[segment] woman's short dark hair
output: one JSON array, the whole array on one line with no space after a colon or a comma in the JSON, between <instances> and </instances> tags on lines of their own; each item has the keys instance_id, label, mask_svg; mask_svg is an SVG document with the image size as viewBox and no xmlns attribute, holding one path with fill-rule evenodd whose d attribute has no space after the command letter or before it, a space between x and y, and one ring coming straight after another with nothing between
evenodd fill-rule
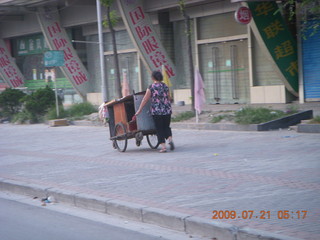
<instances>
[{"instance_id":1,"label":"woman's short dark hair","mask_svg":"<svg viewBox=\"0 0 320 240\"><path fill-rule=\"evenodd\" d=\"M161 72L159 71L153 71L151 76L153 76L151 77L158 81L162 81L163 80L163 76Z\"/></svg>"}]
</instances>

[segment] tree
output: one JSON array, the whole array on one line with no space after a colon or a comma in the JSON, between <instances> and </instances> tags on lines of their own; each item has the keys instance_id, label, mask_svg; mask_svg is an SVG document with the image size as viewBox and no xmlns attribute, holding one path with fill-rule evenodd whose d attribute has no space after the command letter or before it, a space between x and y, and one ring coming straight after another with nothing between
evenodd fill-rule
<instances>
[{"instance_id":1,"label":"tree","mask_svg":"<svg viewBox=\"0 0 320 240\"><path fill-rule=\"evenodd\" d=\"M195 97L194 90L194 72L193 59L192 52L191 33L191 28L190 21L191 21L190 17L186 12L185 1L183 0L179 0L179 5L180 11L182 14L184 18L185 28L185 33L187 37L187 44L189 64L189 70L191 85L192 106L191 104L192 109L190 110L194 111L194 95Z\"/></svg>"},{"instance_id":2,"label":"tree","mask_svg":"<svg viewBox=\"0 0 320 240\"><path fill-rule=\"evenodd\" d=\"M4 116L8 117L13 115L20 111L20 109L22 105L21 100L25 95L26 94L21 91L16 89L8 88L7 87L0 95L0 107L2 108L3 114Z\"/></svg>"},{"instance_id":3,"label":"tree","mask_svg":"<svg viewBox=\"0 0 320 240\"><path fill-rule=\"evenodd\" d=\"M282 10L287 13L289 22L290 21L295 21L296 17L301 21L301 29L300 29L303 37L305 38L310 37L317 33L320 29L320 1L310 0L288 0L286 1L282 1Z\"/></svg>"},{"instance_id":4,"label":"tree","mask_svg":"<svg viewBox=\"0 0 320 240\"><path fill-rule=\"evenodd\" d=\"M45 115L49 109L55 105L55 94L53 90L50 87L46 86L47 87L38 89L30 95L26 95L22 100L24 103L25 110L31 114L32 118L32 122L37 122L39 121L41 117Z\"/></svg>"},{"instance_id":5,"label":"tree","mask_svg":"<svg viewBox=\"0 0 320 240\"><path fill-rule=\"evenodd\" d=\"M116 39L114 27L118 21L118 17L115 10L111 11L111 5L113 4L114 0L101 0L102 5L106 6L107 12L106 20L103 21L103 26L108 27L110 30L111 35L112 39L113 49L114 54L115 72L115 84L116 96L117 98L121 98L121 86L120 73L119 60L118 56Z\"/></svg>"}]
</instances>

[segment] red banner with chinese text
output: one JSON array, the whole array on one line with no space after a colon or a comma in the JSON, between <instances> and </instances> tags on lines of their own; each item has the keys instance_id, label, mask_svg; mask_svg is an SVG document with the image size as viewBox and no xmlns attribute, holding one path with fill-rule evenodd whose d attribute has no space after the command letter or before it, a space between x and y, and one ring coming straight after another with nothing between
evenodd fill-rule
<instances>
[{"instance_id":1,"label":"red banner with chinese text","mask_svg":"<svg viewBox=\"0 0 320 240\"><path fill-rule=\"evenodd\" d=\"M149 71L156 70L161 71L162 64L166 71L169 78L173 83L176 76L176 72L175 67L173 63L166 52L157 34L147 13L144 12L143 7L143 1L139 0L119 0L118 2L119 8L121 12L122 18L126 25L128 31L134 44L135 44L138 51L143 60L144 63Z\"/></svg>"},{"instance_id":2,"label":"red banner with chinese text","mask_svg":"<svg viewBox=\"0 0 320 240\"><path fill-rule=\"evenodd\" d=\"M3 79L9 86L14 88L19 87L24 84L24 77L17 66L10 54L5 43L1 38L0 40L0 74Z\"/></svg>"},{"instance_id":3,"label":"red banner with chinese text","mask_svg":"<svg viewBox=\"0 0 320 240\"><path fill-rule=\"evenodd\" d=\"M71 42L65 30L61 25L59 18L59 11L55 8L49 8L38 8L38 20L50 50L59 50L64 52L64 56L65 66L60 67L63 72L68 79L72 84L75 89L82 97L86 98L86 94L91 91L92 86L89 81L90 78L88 73L77 54L73 47Z\"/></svg>"}]
</instances>

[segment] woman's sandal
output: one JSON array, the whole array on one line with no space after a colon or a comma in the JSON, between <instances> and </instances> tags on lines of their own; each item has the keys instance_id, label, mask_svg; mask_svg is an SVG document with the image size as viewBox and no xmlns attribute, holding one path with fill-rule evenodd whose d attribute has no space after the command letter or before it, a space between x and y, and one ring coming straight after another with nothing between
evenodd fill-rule
<instances>
[{"instance_id":1,"label":"woman's sandal","mask_svg":"<svg viewBox=\"0 0 320 240\"><path fill-rule=\"evenodd\" d=\"M164 153L168 151L164 148L165 149L162 149L158 152L160 153Z\"/></svg>"}]
</instances>

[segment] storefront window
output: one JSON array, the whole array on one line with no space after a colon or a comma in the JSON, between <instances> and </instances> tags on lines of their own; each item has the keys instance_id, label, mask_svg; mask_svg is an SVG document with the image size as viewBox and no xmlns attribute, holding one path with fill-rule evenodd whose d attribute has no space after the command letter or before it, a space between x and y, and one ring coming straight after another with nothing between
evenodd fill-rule
<instances>
[{"instance_id":1,"label":"storefront window","mask_svg":"<svg viewBox=\"0 0 320 240\"><path fill-rule=\"evenodd\" d=\"M174 41L175 57L176 61L175 61L177 76L176 75L176 80L177 81L173 82L173 85L176 90L177 88L182 89L186 89L190 88L190 79L191 77L188 69L190 69L189 66L189 61L187 45L187 37L185 31L184 21L177 21L179 22L174 22ZM193 45L192 47L193 61L195 61L195 57L194 42L195 42L193 28L193 22L191 22L191 31L192 29L191 36L191 41Z\"/></svg>"},{"instance_id":2,"label":"storefront window","mask_svg":"<svg viewBox=\"0 0 320 240\"><path fill-rule=\"evenodd\" d=\"M48 51L49 49L42 34L36 34L17 38L13 42L13 50L17 65L21 71L25 78L25 82L24 86L26 87L28 92L34 91L40 88L43 88L48 85L50 87L54 89L55 87L54 83L51 78L45 79L45 68L43 60L44 56L44 52ZM56 66L56 83L59 95L63 99L65 104L70 104L81 101L81 99L78 95L74 89L72 85L64 75L60 68ZM80 46L79 50L80 54L79 55L82 61L86 62L85 48ZM76 29L69 29L68 32L69 38L73 38L75 34L78 38L79 33L81 35ZM77 48L75 43L74 45L76 49Z\"/></svg>"},{"instance_id":3,"label":"storefront window","mask_svg":"<svg viewBox=\"0 0 320 240\"><path fill-rule=\"evenodd\" d=\"M128 31L116 31L116 36L117 50L120 50L131 49L135 48L132 42L131 43L131 39L127 32ZM113 46L111 33L105 33L103 37L104 37L104 43L105 41L104 50L107 51L113 51Z\"/></svg>"},{"instance_id":4,"label":"storefront window","mask_svg":"<svg viewBox=\"0 0 320 240\"><path fill-rule=\"evenodd\" d=\"M209 103L245 103L249 101L249 86L248 67L247 40L236 41L232 41L220 43L203 44L199 46L200 62L200 69L206 88L206 97Z\"/></svg>"},{"instance_id":5,"label":"storefront window","mask_svg":"<svg viewBox=\"0 0 320 240\"><path fill-rule=\"evenodd\" d=\"M120 73L121 84L122 83L125 75L129 84L129 90L131 95L133 91L138 92L139 92L139 75L137 57L137 53L132 53L118 54L119 61ZM109 55L105 57L106 61L106 73L108 93L108 98L109 100L117 98L116 97L116 91L115 84L116 78L114 59L113 55Z\"/></svg>"},{"instance_id":6,"label":"storefront window","mask_svg":"<svg viewBox=\"0 0 320 240\"><path fill-rule=\"evenodd\" d=\"M125 73L129 84L130 94L132 91L139 92L139 74L137 52L133 52L121 53L122 50L130 50L135 49L127 32L125 31L116 31L116 38L119 62L120 72L120 78L122 83L124 75ZM104 41L105 63L105 71L107 92L107 96L108 100L116 99L115 78L115 68L113 52L113 47L112 42L111 33L105 33L103 37ZM87 43L88 53L88 69L93 79L94 89L97 93L101 91L101 74L100 63L96 60L99 59L99 48L98 44L93 44ZM98 42L98 35L92 35L87 37L86 41L91 42Z\"/></svg>"},{"instance_id":7,"label":"storefront window","mask_svg":"<svg viewBox=\"0 0 320 240\"><path fill-rule=\"evenodd\" d=\"M197 19L198 40L204 40L204 43L198 45L200 69L206 88L206 94L207 102L212 104L219 103L225 104L236 103L245 103L249 102L249 88L250 86L248 64L248 44L246 39L239 39L237 36L247 33L247 26L239 24L234 20L234 13L224 13L211 16L203 17Z\"/></svg>"}]
</instances>

